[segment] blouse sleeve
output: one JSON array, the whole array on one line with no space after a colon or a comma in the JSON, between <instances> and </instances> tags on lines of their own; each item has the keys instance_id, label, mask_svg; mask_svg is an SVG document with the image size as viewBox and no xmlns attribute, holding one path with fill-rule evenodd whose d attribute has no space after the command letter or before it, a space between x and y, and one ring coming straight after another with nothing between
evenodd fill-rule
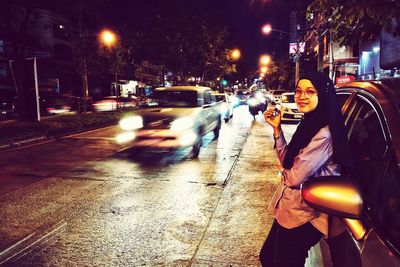
<instances>
[{"instance_id":1,"label":"blouse sleeve","mask_svg":"<svg viewBox=\"0 0 400 267\"><path fill-rule=\"evenodd\" d=\"M283 161L286 154L287 148L287 143L285 139L284 135L282 131L281 130L279 136L275 137L275 142L274 149L277 156L279 162L281 166L283 165Z\"/></svg>"},{"instance_id":2,"label":"blouse sleeve","mask_svg":"<svg viewBox=\"0 0 400 267\"><path fill-rule=\"evenodd\" d=\"M328 130L328 134L321 134L321 132L317 133L317 134L304 149L302 149L298 155L294 159L293 166L289 169L285 169L282 171L283 183L291 187L297 187L307 178L312 175L320 168L325 164L332 155L332 145L331 136Z\"/></svg>"}]
</instances>

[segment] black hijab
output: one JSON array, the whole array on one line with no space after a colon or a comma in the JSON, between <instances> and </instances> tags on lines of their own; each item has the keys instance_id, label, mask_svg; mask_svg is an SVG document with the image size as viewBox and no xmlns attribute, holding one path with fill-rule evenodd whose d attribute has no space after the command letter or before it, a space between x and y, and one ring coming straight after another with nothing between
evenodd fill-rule
<instances>
[{"instance_id":1,"label":"black hijab","mask_svg":"<svg viewBox=\"0 0 400 267\"><path fill-rule=\"evenodd\" d=\"M309 113L304 114L304 118L300 123L289 144L286 155L284 159L283 166L286 169L290 169L293 165L294 158L299 154L300 150L307 146L312 139L320 129L328 125L332 136L333 148L333 161L341 166L342 172L348 172L352 170L353 164L350 147L348 141L342 116L338 102L334 86L332 80L323 73L314 71L304 75L300 80L306 79L311 81L318 93L318 103L316 109Z\"/></svg>"}]
</instances>

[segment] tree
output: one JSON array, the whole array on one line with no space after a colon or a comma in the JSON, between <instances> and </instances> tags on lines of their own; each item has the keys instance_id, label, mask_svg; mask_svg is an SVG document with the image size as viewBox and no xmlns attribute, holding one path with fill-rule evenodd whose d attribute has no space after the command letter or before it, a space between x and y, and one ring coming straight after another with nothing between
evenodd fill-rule
<instances>
[{"instance_id":1,"label":"tree","mask_svg":"<svg viewBox=\"0 0 400 267\"><path fill-rule=\"evenodd\" d=\"M276 61L272 61L268 67L268 71L264 79L265 84L267 89L275 89L290 90L293 88L294 80L294 74L290 57L287 57Z\"/></svg>"},{"instance_id":2,"label":"tree","mask_svg":"<svg viewBox=\"0 0 400 267\"><path fill-rule=\"evenodd\" d=\"M175 7L166 1L153 1L151 4L141 3L140 9L132 9L131 19L127 25L131 32L130 42L136 63L146 60L154 64L163 65L169 70L183 77L191 76L202 77L205 79L213 79L230 70L229 61L226 56L228 45L228 40L229 32L225 27L213 21L210 17L200 13L198 9L193 9L183 8L176 13Z\"/></svg>"},{"instance_id":3,"label":"tree","mask_svg":"<svg viewBox=\"0 0 400 267\"><path fill-rule=\"evenodd\" d=\"M400 35L400 1L396 0L314 0L309 9L312 13L324 18L317 23L316 28L328 28L332 29L334 39L340 41L342 45L347 45L355 44L360 40L372 39L380 34L381 30L385 30L389 31L392 27L393 20L398 23L394 31L395 35Z\"/></svg>"}]
</instances>

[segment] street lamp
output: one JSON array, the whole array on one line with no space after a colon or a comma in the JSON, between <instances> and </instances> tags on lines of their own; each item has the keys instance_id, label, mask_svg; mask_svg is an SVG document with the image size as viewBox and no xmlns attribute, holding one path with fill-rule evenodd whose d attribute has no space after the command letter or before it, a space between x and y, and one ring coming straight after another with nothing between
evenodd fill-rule
<instances>
[{"instance_id":1,"label":"street lamp","mask_svg":"<svg viewBox=\"0 0 400 267\"><path fill-rule=\"evenodd\" d=\"M299 74L300 70L299 66L300 54L300 49L299 40L296 40L295 59L295 87L299 78ZM275 32L279 32L281 34L290 35L290 33L288 32L272 28L271 24L264 24L261 30L263 34L268 35L273 31Z\"/></svg>"},{"instance_id":2,"label":"street lamp","mask_svg":"<svg viewBox=\"0 0 400 267\"><path fill-rule=\"evenodd\" d=\"M100 34L100 41L108 47L110 48L110 47L116 43L117 38L115 33L109 30L103 30Z\"/></svg>"},{"instance_id":3,"label":"street lamp","mask_svg":"<svg viewBox=\"0 0 400 267\"><path fill-rule=\"evenodd\" d=\"M237 60L241 57L241 53L239 49L233 49L231 52L231 57L233 60Z\"/></svg>"},{"instance_id":4,"label":"street lamp","mask_svg":"<svg viewBox=\"0 0 400 267\"><path fill-rule=\"evenodd\" d=\"M263 74L267 73L268 69L268 67L266 66L262 66L260 69L260 73L264 73Z\"/></svg>"},{"instance_id":5,"label":"street lamp","mask_svg":"<svg viewBox=\"0 0 400 267\"><path fill-rule=\"evenodd\" d=\"M271 62L271 58L270 56L265 54L266 55L262 55L260 58L260 64L261 66L265 66L269 64Z\"/></svg>"}]
</instances>

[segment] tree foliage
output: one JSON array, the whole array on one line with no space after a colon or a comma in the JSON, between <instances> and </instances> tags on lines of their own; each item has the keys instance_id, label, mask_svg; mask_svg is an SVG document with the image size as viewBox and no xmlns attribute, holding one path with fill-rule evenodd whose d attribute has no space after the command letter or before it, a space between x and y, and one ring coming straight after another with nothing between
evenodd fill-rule
<instances>
[{"instance_id":1,"label":"tree foliage","mask_svg":"<svg viewBox=\"0 0 400 267\"><path fill-rule=\"evenodd\" d=\"M214 21L207 16L194 9L184 8L178 12L171 10L167 3L160 1L151 6L141 5L141 11L132 10L132 19L126 28L130 31L130 41L134 57L136 62L146 60L154 64L163 65L168 69L179 75L186 76L194 76L206 78L215 78L226 72L232 71L227 54L229 32L226 27L219 24Z\"/></svg>"},{"instance_id":2,"label":"tree foliage","mask_svg":"<svg viewBox=\"0 0 400 267\"><path fill-rule=\"evenodd\" d=\"M287 57L276 61L272 61L268 68L268 71L264 79L265 84L267 89L273 90L280 89L289 91L289 90L293 89L294 83L294 74L292 66L290 57Z\"/></svg>"},{"instance_id":3,"label":"tree foliage","mask_svg":"<svg viewBox=\"0 0 400 267\"><path fill-rule=\"evenodd\" d=\"M341 41L342 44L354 44L361 40L371 39L379 35L382 29L388 31L393 30L392 25L393 21L397 21L397 26L394 30L396 36L400 34L400 0L315 0L310 6L309 10L323 19L316 26L320 28L331 27L335 39Z\"/></svg>"}]
</instances>

